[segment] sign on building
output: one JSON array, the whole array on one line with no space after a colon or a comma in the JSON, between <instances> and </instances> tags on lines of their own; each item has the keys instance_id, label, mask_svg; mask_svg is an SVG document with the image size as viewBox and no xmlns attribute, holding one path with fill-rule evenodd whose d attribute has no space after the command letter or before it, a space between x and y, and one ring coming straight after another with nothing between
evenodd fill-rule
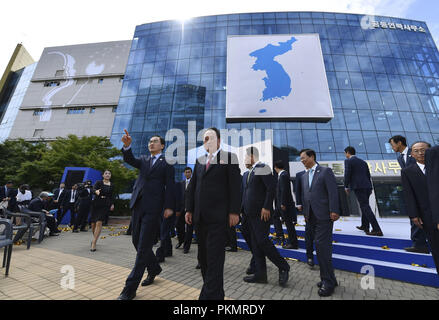
<instances>
[{"instance_id":1,"label":"sign on building","mask_svg":"<svg viewBox=\"0 0 439 320\"><path fill-rule=\"evenodd\" d=\"M285 119L327 121L333 118L333 113L320 42L319 34L302 34L300 35L263 35L241 36L228 36L227 48L226 120L231 121L243 121L247 120L254 121L266 119Z\"/></svg>"}]
</instances>

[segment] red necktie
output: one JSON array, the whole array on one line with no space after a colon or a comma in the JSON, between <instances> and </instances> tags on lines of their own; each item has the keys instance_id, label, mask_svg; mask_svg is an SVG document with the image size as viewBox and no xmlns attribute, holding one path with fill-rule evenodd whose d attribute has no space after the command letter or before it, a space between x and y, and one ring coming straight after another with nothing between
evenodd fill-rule
<instances>
[{"instance_id":1,"label":"red necktie","mask_svg":"<svg viewBox=\"0 0 439 320\"><path fill-rule=\"evenodd\" d=\"M207 171L210 165L211 159L212 161L213 154L209 154L208 159L206 165L206 171Z\"/></svg>"}]
</instances>

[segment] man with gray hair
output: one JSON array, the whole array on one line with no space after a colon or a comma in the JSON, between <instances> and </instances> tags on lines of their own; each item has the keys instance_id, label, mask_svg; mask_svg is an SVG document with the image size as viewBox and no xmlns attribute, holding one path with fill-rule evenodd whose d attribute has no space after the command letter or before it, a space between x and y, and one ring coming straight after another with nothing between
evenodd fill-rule
<instances>
[{"instance_id":1,"label":"man with gray hair","mask_svg":"<svg viewBox=\"0 0 439 320\"><path fill-rule=\"evenodd\" d=\"M44 212L46 217L47 225L50 231L49 236L58 236L60 232L57 228L56 220L52 214L51 215L47 209L46 211L46 205L47 201L50 196L54 196L52 195L54 194L44 191L40 193L39 197L34 198L29 204L28 209L32 211L39 212Z\"/></svg>"}]
</instances>

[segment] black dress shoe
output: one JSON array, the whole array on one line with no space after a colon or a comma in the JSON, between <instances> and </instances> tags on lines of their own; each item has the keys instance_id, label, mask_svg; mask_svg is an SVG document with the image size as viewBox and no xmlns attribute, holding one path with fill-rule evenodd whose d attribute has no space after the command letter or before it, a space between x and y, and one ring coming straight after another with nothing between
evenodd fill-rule
<instances>
[{"instance_id":1,"label":"black dress shoe","mask_svg":"<svg viewBox=\"0 0 439 320\"><path fill-rule=\"evenodd\" d=\"M322 297L327 297L332 295L334 291L334 287L329 287L325 285L322 285L318 291L318 295Z\"/></svg>"},{"instance_id":2,"label":"black dress shoe","mask_svg":"<svg viewBox=\"0 0 439 320\"><path fill-rule=\"evenodd\" d=\"M409 248L404 248L405 251L410 252L416 253L429 254L430 252L428 248L423 248L411 247L407 247Z\"/></svg>"},{"instance_id":3,"label":"black dress shoe","mask_svg":"<svg viewBox=\"0 0 439 320\"><path fill-rule=\"evenodd\" d=\"M246 274L249 275L256 273L255 272L250 266L248 269L247 267Z\"/></svg>"},{"instance_id":4,"label":"black dress shoe","mask_svg":"<svg viewBox=\"0 0 439 320\"><path fill-rule=\"evenodd\" d=\"M238 251L237 248L233 248L228 246L229 247L225 247L225 251L232 252L237 252Z\"/></svg>"},{"instance_id":5,"label":"black dress shoe","mask_svg":"<svg viewBox=\"0 0 439 320\"><path fill-rule=\"evenodd\" d=\"M309 258L307 259L307 263L310 267L314 267L314 262L313 258Z\"/></svg>"},{"instance_id":6,"label":"black dress shoe","mask_svg":"<svg viewBox=\"0 0 439 320\"><path fill-rule=\"evenodd\" d=\"M297 245L289 244L285 244L287 245L283 245L282 248L285 249L299 249L298 245L296 244Z\"/></svg>"},{"instance_id":7,"label":"black dress shoe","mask_svg":"<svg viewBox=\"0 0 439 320\"><path fill-rule=\"evenodd\" d=\"M321 288L323 284L323 282L321 281L317 283L317 287ZM334 287L337 287L338 285L338 283L336 283Z\"/></svg>"},{"instance_id":8,"label":"black dress shoe","mask_svg":"<svg viewBox=\"0 0 439 320\"><path fill-rule=\"evenodd\" d=\"M382 231L373 231L367 232L366 230L366 234L370 236L383 236L383 235Z\"/></svg>"},{"instance_id":9,"label":"black dress shoe","mask_svg":"<svg viewBox=\"0 0 439 320\"><path fill-rule=\"evenodd\" d=\"M158 273L154 274L148 274L146 279L141 283L141 286L147 286L152 284L153 283L156 276L161 273L162 270L161 269Z\"/></svg>"},{"instance_id":10,"label":"black dress shoe","mask_svg":"<svg viewBox=\"0 0 439 320\"><path fill-rule=\"evenodd\" d=\"M183 243L184 242L179 242L175 247L175 249L179 249Z\"/></svg>"},{"instance_id":11,"label":"black dress shoe","mask_svg":"<svg viewBox=\"0 0 439 320\"><path fill-rule=\"evenodd\" d=\"M287 284L289 277L289 270L279 270L279 285L283 287Z\"/></svg>"},{"instance_id":12,"label":"black dress shoe","mask_svg":"<svg viewBox=\"0 0 439 320\"><path fill-rule=\"evenodd\" d=\"M370 230L368 228L361 226L356 226L357 229L363 231L367 232L366 231L368 232Z\"/></svg>"},{"instance_id":13,"label":"black dress shoe","mask_svg":"<svg viewBox=\"0 0 439 320\"><path fill-rule=\"evenodd\" d=\"M59 232L51 232L50 231L49 236L59 236Z\"/></svg>"},{"instance_id":14,"label":"black dress shoe","mask_svg":"<svg viewBox=\"0 0 439 320\"><path fill-rule=\"evenodd\" d=\"M185 248L183 252L185 254L189 253L189 249Z\"/></svg>"},{"instance_id":15,"label":"black dress shoe","mask_svg":"<svg viewBox=\"0 0 439 320\"><path fill-rule=\"evenodd\" d=\"M267 278L267 276L259 277L261 276L257 277L257 276L253 274L254 275L250 275L243 278L244 281L248 283L268 283Z\"/></svg>"},{"instance_id":16,"label":"black dress shoe","mask_svg":"<svg viewBox=\"0 0 439 320\"><path fill-rule=\"evenodd\" d=\"M71 232L75 233L79 233L79 230L77 229L75 229Z\"/></svg>"},{"instance_id":17,"label":"black dress shoe","mask_svg":"<svg viewBox=\"0 0 439 320\"><path fill-rule=\"evenodd\" d=\"M117 299L118 300L133 300L135 298L136 294L136 292L128 292L128 291L124 289L120 295Z\"/></svg>"},{"instance_id":18,"label":"black dress shoe","mask_svg":"<svg viewBox=\"0 0 439 320\"><path fill-rule=\"evenodd\" d=\"M196 269L201 269L201 267L199 263L198 263L196 267Z\"/></svg>"}]
</instances>

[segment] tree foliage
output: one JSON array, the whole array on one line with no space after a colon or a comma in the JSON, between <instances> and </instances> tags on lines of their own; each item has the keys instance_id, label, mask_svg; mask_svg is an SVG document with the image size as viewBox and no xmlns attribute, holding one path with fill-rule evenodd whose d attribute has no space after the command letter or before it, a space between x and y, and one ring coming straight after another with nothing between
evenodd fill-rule
<instances>
[{"instance_id":1,"label":"tree foliage","mask_svg":"<svg viewBox=\"0 0 439 320\"><path fill-rule=\"evenodd\" d=\"M9 179L14 181L16 184L27 183L34 189L53 190L61 181L65 167L88 167L103 171L108 168L112 173L112 179L116 192L121 193L137 175L137 171L128 169L123 165L123 161L114 159L120 155L120 151L112 146L106 137L91 136L79 138L74 135L70 135L66 138L58 138L54 141L47 144L41 142L34 144L22 140L14 141L7 141L3 144L0 144L0 152L5 151L7 155L11 156L14 162L14 166L8 167L10 162L8 158L2 158L0 164L0 179L5 180Z\"/></svg>"}]
</instances>

